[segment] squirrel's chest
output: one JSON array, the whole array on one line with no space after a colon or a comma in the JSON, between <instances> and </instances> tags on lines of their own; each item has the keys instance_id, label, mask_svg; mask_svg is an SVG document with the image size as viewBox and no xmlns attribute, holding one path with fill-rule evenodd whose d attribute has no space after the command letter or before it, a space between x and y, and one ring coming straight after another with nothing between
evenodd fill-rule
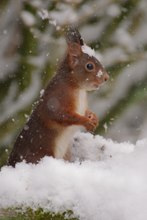
<instances>
[{"instance_id":1,"label":"squirrel's chest","mask_svg":"<svg viewBox=\"0 0 147 220\"><path fill-rule=\"evenodd\" d=\"M80 126L76 125L71 125L64 129L64 130L61 135L57 138L56 142L55 153L55 157L58 158L63 158L65 155L70 144L72 140L72 138L75 132L80 129ZM85 115L85 112L87 108L87 96L86 91L80 90L78 91L76 91L75 96L75 112L81 115Z\"/></svg>"},{"instance_id":2,"label":"squirrel's chest","mask_svg":"<svg viewBox=\"0 0 147 220\"><path fill-rule=\"evenodd\" d=\"M76 113L77 113L81 115L85 115L85 112L87 108L87 94L85 90L80 90L76 92L75 95L75 109Z\"/></svg>"}]
</instances>

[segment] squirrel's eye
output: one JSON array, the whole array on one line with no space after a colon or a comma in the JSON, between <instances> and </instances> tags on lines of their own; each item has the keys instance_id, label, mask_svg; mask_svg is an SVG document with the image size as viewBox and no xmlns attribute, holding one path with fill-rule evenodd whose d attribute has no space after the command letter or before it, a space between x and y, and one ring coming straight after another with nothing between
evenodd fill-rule
<instances>
[{"instance_id":1,"label":"squirrel's eye","mask_svg":"<svg viewBox=\"0 0 147 220\"><path fill-rule=\"evenodd\" d=\"M94 65L91 63L87 63L86 66L87 69L91 71L92 70L94 69Z\"/></svg>"}]
</instances>

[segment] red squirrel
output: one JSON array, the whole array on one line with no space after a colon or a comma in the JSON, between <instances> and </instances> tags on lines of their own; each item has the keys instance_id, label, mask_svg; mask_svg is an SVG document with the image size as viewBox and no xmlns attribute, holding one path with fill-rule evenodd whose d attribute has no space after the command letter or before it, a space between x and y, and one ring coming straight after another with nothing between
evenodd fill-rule
<instances>
[{"instance_id":1,"label":"red squirrel","mask_svg":"<svg viewBox=\"0 0 147 220\"><path fill-rule=\"evenodd\" d=\"M108 80L109 76L104 68L94 55L92 49L85 45L78 30L74 27L68 27L66 31L67 52L63 60L58 67L56 75L51 79L46 88L36 107L33 111L31 116L16 140L8 161L8 165L15 166L15 164L24 160L28 163L37 163L45 156L53 156L51 157L70 160L70 143L75 132L80 129L81 126L90 132L94 131L98 124L98 119L94 113L87 109L87 91L95 90L104 82Z\"/></svg>"}]
</instances>

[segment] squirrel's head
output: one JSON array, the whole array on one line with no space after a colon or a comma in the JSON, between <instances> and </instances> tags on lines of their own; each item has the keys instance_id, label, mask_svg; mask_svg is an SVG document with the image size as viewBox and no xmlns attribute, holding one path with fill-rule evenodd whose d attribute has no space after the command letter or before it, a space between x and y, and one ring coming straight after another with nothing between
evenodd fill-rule
<instances>
[{"instance_id":1,"label":"squirrel's head","mask_svg":"<svg viewBox=\"0 0 147 220\"><path fill-rule=\"evenodd\" d=\"M95 52L89 47L85 44L78 30L74 27L68 27L66 31L66 40L68 47L68 62L71 69L71 74L74 74L74 78L81 89L82 88L88 90L94 90L98 88L101 84L109 79L109 77L106 71L102 65L95 56Z\"/></svg>"}]
</instances>

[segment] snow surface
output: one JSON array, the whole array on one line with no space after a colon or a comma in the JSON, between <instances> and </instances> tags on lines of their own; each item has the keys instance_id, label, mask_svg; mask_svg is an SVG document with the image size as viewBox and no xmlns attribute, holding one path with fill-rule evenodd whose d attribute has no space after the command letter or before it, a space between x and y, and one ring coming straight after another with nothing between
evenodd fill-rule
<instances>
[{"instance_id":1,"label":"snow surface","mask_svg":"<svg viewBox=\"0 0 147 220\"><path fill-rule=\"evenodd\" d=\"M128 143L116 143L111 140L107 140L100 136L94 136L88 133L79 133L75 135L73 146L74 162L71 163L49 157L45 157L39 164L35 165L23 162L19 164L14 168L6 166L1 169L0 176L0 208L15 207L25 207L30 206L34 208L41 207L45 210L60 211L69 210L73 210L76 216L83 220L147 220L147 174L146 170L147 164L147 140L138 141L135 145Z\"/></svg>"},{"instance_id":2,"label":"snow surface","mask_svg":"<svg viewBox=\"0 0 147 220\"><path fill-rule=\"evenodd\" d=\"M80 48L82 48L82 52L87 54L91 57L94 56L95 58L96 55L94 50L85 44Z\"/></svg>"}]
</instances>

